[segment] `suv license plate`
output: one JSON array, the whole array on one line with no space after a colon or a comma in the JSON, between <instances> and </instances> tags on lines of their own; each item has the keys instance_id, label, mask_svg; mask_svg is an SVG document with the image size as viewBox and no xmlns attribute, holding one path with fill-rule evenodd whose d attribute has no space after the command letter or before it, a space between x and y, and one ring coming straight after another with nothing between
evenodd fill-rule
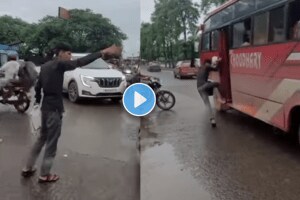
<instances>
[{"instance_id":1,"label":"suv license plate","mask_svg":"<svg viewBox=\"0 0 300 200\"><path fill-rule=\"evenodd\" d=\"M108 92L117 92L117 90L115 89L106 89L103 91Z\"/></svg>"}]
</instances>

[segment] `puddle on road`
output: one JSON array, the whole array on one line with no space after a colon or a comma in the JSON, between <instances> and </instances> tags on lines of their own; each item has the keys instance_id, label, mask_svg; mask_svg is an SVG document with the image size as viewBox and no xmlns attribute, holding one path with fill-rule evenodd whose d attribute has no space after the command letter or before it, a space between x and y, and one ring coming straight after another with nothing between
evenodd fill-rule
<instances>
[{"instance_id":1,"label":"puddle on road","mask_svg":"<svg viewBox=\"0 0 300 200\"><path fill-rule=\"evenodd\" d=\"M144 150L141 156L141 200L156 200L160 199L167 200L181 200L185 199L192 200L210 200L211 198L208 192L202 189L200 184L193 178L189 171L183 170L177 160L175 156L173 147L168 144L161 144L163 145L151 147Z\"/></svg>"}]
</instances>

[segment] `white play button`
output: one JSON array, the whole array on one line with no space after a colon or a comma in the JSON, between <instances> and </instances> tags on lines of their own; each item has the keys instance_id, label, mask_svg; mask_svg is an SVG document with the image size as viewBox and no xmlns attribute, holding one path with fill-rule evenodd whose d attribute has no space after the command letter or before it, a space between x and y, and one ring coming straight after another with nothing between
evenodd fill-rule
<instances>
[{"instance_id":1,"label":"white play button","mask_svg":"<svg viewBox=\"0 0 300 200\"><path fill-rule=\"evenodd\" d=\"M135 91L134 94L134 108L137 108L138 107L147 101L147 99L139 93Z\"/></svg>"},{"instance_id":2,"label":"white play button","mask_svg":"<svg viewBox=\"0 0 300 200\"><path fill-rule=\"evenodd\" d=\"M122 98L123 105L127 112L132 115L138 117L145 116L149 114L155 107L156 103L156 96L154 91L147 84L141 83L137 83L130 85L125 91L123 95L123 100Z\"/></svg>"}]
</instances>

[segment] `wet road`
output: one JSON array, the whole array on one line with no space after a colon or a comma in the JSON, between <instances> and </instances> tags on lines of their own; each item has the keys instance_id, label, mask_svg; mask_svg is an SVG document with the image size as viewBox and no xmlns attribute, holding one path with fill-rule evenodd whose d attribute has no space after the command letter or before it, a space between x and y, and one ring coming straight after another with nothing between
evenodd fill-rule
<instances>
[{"instance_id":1,"label":"wet road","mask_svg":"<svg viewBox=\"0 0 300 200\"><path fill-rule=\"evenodd\" d=\"M167 200L171 199L202 200L210 199L217 200L300 200L300 151L286 136L274 135L270 126L235 111L231 111L217 116L218 126L215 130L211 128L202 102L195 86L195 80L175 80L171 71L164 71L160 73L151 73L152 75L160 77L165 88L174 92L177 101L173 111L168 112L157 110L141 121L143 130L142 139L141 174L141 200L152 200L160 198Z\"/></svg>"},{"instance_id":2,"label":"wet road","mask_svg":"<svg viewBox=\"0 0 300 200\"><path fill-rule=\"evenodd\" d=\"M80 200L84 199L89 200L97 200L101 199L110 200L139 200L139 159L136 146L137 135L140 124L140 120L129 116L124 110L121 104L115 104L108 102L87 101L79 105L72 104L66 101L66 114L64 118L62 134L59 144L59 148L55 162L53 171L60 175L61 179L58 183L51 185L38 185L36 176L28 180L23 180L20 176L20 172L30 147L35 138L30 132L29 119L28 115L21 115L15 112L13 108L0 105L0 200L7 200Z\"/></svg>"},{"instance_id":3,"label":"wet road","mask_svg":"<svg viewBox=\"0 0 300 200\"><path fill-rule=\"evenodd\" d=\"M129 116L120 105L108 102L87 101L77 106L66 101L66 114L64 119L63 132L59 145L59 149L54 167L54 171L61 175L61 179L58 183L51 185L37 185L37 177L24 181L20 176L20 170L24 163L29 149L35 137L30 132L28 115L19 115L11 108L0 105L0 200L7 200L70 200L96 200L101 199L110 200L155 200L159 199L168 200L210 200L298 200L300 196L300 153L299 148L289 142L287 137L273 134L270 126L237 112L231 111L217 116L218 128L212 129L207 118L203 104L195 88L195 80L178 80L173 78L172 72L164 71L160 73L150 73L161 78L165 88L171 90L175 94L177 101L173 110L168 112L157 109L147 117L142 119L141 161L136 150L137 133L140 126L140 119Z\"/></svg>"}]
</instances>

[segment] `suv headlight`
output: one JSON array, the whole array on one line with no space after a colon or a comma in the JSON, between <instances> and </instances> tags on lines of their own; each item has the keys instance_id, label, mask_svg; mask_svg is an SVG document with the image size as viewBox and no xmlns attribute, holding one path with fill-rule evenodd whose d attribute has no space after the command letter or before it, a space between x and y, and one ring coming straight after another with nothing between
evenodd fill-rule
<instances>
[{"instance_id":1,"label":"suv headlight","mask_svg":"<svg viewBox=\"0 0 300 200\"><path fill-rule=\"evenodd\" d=\"M123 73L127 74L131 74L133 72L129 69L125 69L124 68Z\"/></svg>"},{"instance_id":2,"label":"suv headlight","mask_svg":"<svg viewBox=\"0 0 300 200\"><path fill-rule=\"evenodd\" d=\"M84 86L91 88L91 82L94 82L95 80L95 78L88 76L80 75L81 81Z\"/></svg>"},{"instance_id":3,"label":"suv headlight","mask_svg":"<svg viewBox=\"0 0 300 200\"><path fill-rule=\"evenodd\" d=\"M126 76L122 76L122 81L125 81L126 80Z\"/></svg>"}]
</instances>

